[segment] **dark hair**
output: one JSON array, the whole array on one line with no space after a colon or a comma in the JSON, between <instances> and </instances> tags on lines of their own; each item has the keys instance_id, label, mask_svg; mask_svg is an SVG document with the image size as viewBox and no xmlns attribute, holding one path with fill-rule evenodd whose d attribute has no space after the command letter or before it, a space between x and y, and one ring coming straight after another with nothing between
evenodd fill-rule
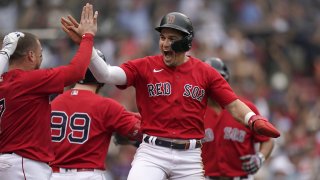
<instances>
[{"instance_id":1,"label":"dark hair","mask_svg":"<svg viewBox=\"0 0 320 180\"><path fill-rule=\"evenodd\" d=\"M25 32L23 32L25 36L20 38L17 45L15 52L11 55L9 63L11 63L13 60L18 59L26 55L27 55L28 52L32 50L34 51L36 49L37 45L37 43L38 37L33 34Z\"/></svg>"}]
</instances>

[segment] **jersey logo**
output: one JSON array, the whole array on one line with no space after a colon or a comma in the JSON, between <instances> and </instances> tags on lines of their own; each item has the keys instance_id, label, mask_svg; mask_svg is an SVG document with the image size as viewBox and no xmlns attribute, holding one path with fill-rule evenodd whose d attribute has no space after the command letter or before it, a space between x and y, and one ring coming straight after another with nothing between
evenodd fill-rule
<instances>
[{"instance_id":1,"label":"jersey logo","mask_svg":"<svg viewBox=\"0 0 320 180\"><path fill-rule=\"evenodd\" d=\"M205 95L205 90L199 87L200 86L195 86L188 84L187 83L184 87L184 91L183 96L186 97L191 97L191 98L196 100L200 102L201 102L203 98Z\"/></svg>"},{"instance_id":2,"label":"jersey logo","mask_svg":"<svg viewBox=\"0 0 320 180\"><path fill-rule=\"evenodd\" d=\"M155 73L160 72L164 69L153 69L154 74Z\"/></svg>"},{"instance_id":3,"label":"jersey logo","mask_svg":"<svg viewBox=\"0 0 320 180\"><path fill-rule=\"evenodd\" d=\"M72 90L71 93L71 95L76 96L74 95L78 95L78 90Z\"/></svg>"},{"instance_id":4,"label":"jersey logo","mask_svg":"<svg viewBox=\"0 0 320 180\"><path fill-rule=\"evenodd\" d=\"M243 143L245 139L246 133L245 131L237 128L227 127L225 127L224 130L224 139L227 140L236 141L242 143Z\"/></svg>"},{"instance_id":5,"label":"jersey logo","mask_svg":"<svg viewBox=\"0 0 320 180\"><path fill-rule=\"evenodd\" d=\"M214 139L214 134L212 129L211 128L207 128L206 130L205 128L205 136L202 140L201 139L202 143L208 142L212 142Z\"/></svg>"},{"instance_id":6,"label":"jersey logo","mask_svg":"<svg viewBox=\"0 0 320 180\"><path fill-rule=\"evenodd\" d=\"M166 96L172 95L171 94L171 84L168 82L162 82L164 83L148 84L147 85L149 97Z\"/></svg>"},{"instance_id":7,"label":"jersey logo","mask_svg":"<svg viewBox=\"0 0 320 180\"><path fill-rule=\"evenodd\" d=\"M166 96L170 96L172 91L172 88L170 83L168 82L160 82L162 83L158 83L152 84L154 83L147 84L147 88L149 96L149 97ZM184 87L184 91L182 95L185 97L191 98L200 102L202 101L205 95L205 90L199 87L200 86L195 86L188 84L187 83ZM161 70L163 70L162 68Z\"/></svg>"},{"instance_id":8,"label":"jersey logo","mask_svg":"<svg viewBox=\"0 0 320 180\"><path fill-rule=\"evenodd\" d=\"M169 24L173 24L175 20L175 16L173 15L168 15L167 18L167 23Z\"/></svg>"}]
</instances>

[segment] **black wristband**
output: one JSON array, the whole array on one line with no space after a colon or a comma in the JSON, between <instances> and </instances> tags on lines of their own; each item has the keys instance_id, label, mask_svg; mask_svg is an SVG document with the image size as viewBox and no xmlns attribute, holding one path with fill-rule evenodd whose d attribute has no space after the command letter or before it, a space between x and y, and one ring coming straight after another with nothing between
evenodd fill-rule
<instances>
[{"instance_id":1,"label":"black wristband","mask_svg":"<svg viewBox=\"0 0 320 180\"><path fill-rule=\"evenodd\" d=\"M6 51L0 50L0 54L5 54L8 58L9 61L10 57Z\"/></svg>"}]
</instances>

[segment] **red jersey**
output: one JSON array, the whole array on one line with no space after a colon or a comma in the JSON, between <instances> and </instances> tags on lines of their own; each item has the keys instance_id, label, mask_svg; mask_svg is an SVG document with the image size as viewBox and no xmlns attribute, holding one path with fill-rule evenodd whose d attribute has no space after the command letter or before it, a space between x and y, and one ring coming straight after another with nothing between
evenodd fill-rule
<instances>
[{"instance_id":1,"label":"red jersey","mask_svg":"<svg viewBox=\"0 0 320 180\"><path fill-rule=\"evenodd\" d=\"M151 56L129 61L120 66L125 71L127 78L127 86L134 86L136 89L136 98L137 106L142 117L142 121L141 126L142 132L155 136L170 138L187 139L201 139L204 135L204 118L207 102L207 98L210 96L222 106L224 106L238 98L232 90L229 85L215 69L200 60L190 56L188 62L176 67L169 67L164 64L162 54L155 56ZM120 86L120 88L125 88L125 86Z\"/></svg>"},{"instance_id":2,"label":"red jersey","mask_svg":"<svg viewBox=\"0 0 320 180\"><path fill-rule=\"evenodd\" d=\"M86 70L86 65L88 65L90 61L91 52L93 44L93 35L89 35L83 38L87 40L81 42L81 44L76 56L72 60L73 65L63 66L55 68L26 71L18 69L15 69L3 74L0 78L0 153L9 152L13 152L21 156L35 160L46 162L52 161L54 157L51 144L50 118L51 108L49 102L49 95L55 93L61 93L66 85L71 82L81 78L84 74ZM73 74L70 73L71 70Z\"/></svg>"},{"instance_id":3,"label":"red jersey","mask_svg":"<svg viewBox=\"0 0 320 180\"><path fill-rule=\"evenodd\" d=\"M255 154L254 143L268 141L269 139L268 137L259 135L250 130L249 128L238 122L237 122L227 110L223 109L220 114L217 114L212 108L208 107L205 117L205 122L206 134L212 137L211 141L203 143L202 152L202 157L206 176L226 176L231 177L242 176L247 175L247 172L243 171L241 167L243 162L240 159L241 156L251 154ZM244 99L241 99L249 108L257 114L259 113L256 107L250 102Z\"/></svg>"},{"instance_id":4,"label":"red jersey","mask_svg":"<svg viewBox=\"0 0 320 180\"><path fill-rule=\"evenodd\" d=\"M86 168L105 169L105 161L111 137L113 132L117 132L122 135L127 135L130 133L137 121L134 115L125 110L118 102L109 98L105 98L90 91L73 89L74 90L69 90L58 96L53 100L52 105L51 123L53 147L57 158L51 164L51 166L66 168Z\"/></svg>"}]
</instances>

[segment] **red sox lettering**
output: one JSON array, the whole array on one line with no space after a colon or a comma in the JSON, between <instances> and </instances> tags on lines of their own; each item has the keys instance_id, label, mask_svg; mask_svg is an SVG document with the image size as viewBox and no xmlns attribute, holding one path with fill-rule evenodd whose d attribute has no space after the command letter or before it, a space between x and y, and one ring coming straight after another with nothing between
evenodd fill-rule
<instances>
[{"instance_id":1,"label":"red sox lettering","mask_svg":"<svg viewBox=\"0 0 320 180\"><path fill-rule=\"evenodd\" d=\"M149 92L149 97L164 96L169 96L171 93L171 84L168 82L162 82L164 83L159 83L153 84L151 83L147 84L148 94Z\"/></svg>"},{"instance_id":2,"label":"red sox lettering","mask_svg":"<svg viewBox=\"0 0 320 180\"><path fill-rule=\"evenodd\" d=\"M153 84L151 83L147 84L147 86L149 97L166 96L168 96L172 94L172 87L170 83L169 82L165 82L163 83L157 83ZM205 95L205 90L199 87L200 86L194 86L189 84L185 84L187 85L184 85L184 91L182 95L185 97L190 97L200 102L201 102L203 98Z\"/></svg>"},{"instance_id":3,"label":"red sox lettering","mask_svg":"<svg viewBox=\"0 0 320 180\"><path fill-rule=\"evenodd\" d=\"M205 95L205 90L200 88L199 86L193 86L189 84L185 84L187 85L184 85L184 91L183 96L188 97L192 97L190 98L195 99L199 101L200 103Z\"/></svg>"},{"instance_id":4,"label":"red sox lettering","mask_svg":"<svg viewBox=\"0 0 320 180\"><path fill-rule=\"evenodd\" d=\"M224 131L223 139L225 140L229 140L231 141L243 143L245 140L246 135L247 135L246 131L236 128L230 127L226 127L222 130ZM210 142L214 141L214 136L213 129L211 128L206 128L205 131L206 136L201 140L204 142Z\"/></svg>"},{"instance_id":5,"label":"red sox lettering","mask_svg":"<svg viewBox=\"0 0 320 180\"><path fill-rule=\"evenodd\" d=\"M224 130L224 139L228 140L242 142L240 143L244 142L246 134L247 133L243 130L237 128L229 127L225 127Z\"/></svg>"}]
</instances>

